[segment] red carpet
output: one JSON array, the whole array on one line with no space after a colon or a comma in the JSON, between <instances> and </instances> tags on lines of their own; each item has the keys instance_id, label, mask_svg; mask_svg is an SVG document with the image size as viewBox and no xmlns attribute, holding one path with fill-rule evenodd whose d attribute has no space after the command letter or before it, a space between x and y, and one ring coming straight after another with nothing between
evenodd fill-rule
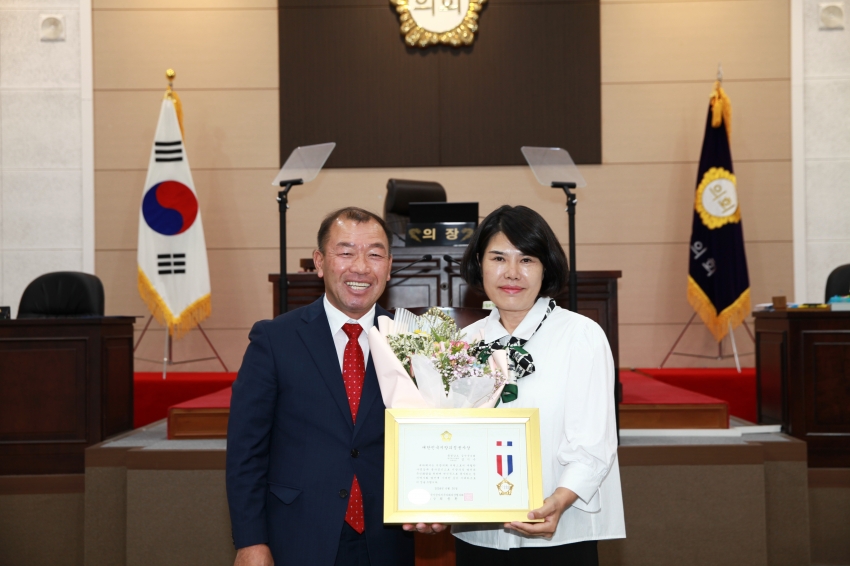
<instances>
[{"instance_id":1,"label":"red carpet","mask_svg":"<svg viewBox=\"0 0 850 566\"><path fill-rule=\"evenodd\" d=\"M137 428L167 417L169 407L230 387L236 377L237 373L210 372L206 373L198 372L177 372L167 374L167 378L163 381L161 372L136 372L134 378L134 427Z\"/></svg>"},{"instance_id":2,"label":"red carpet","mask_svg":"<svg viewBox=\"0 0 850 566\"><path fill-rule=\"evenodd\" d=\"M754 368L743 368L741 375L733 368L707 369L668 368L664 369L639 369L634 372L623 369L620 373L623 388L624 404L694 404L707 403L709 398L719 399L729 404L729 414L756 423L756 389ZM228 388L236 378L236 373L211 372L207 373L182 372L168 374L166 381L159 372L140 372L135 374L134 387L134 424L136 428L167 417L169 407Z\"/></svg>"},{"instance_id":3,"label":"red carpet","mask_svg":"<svg viewBox=\"0 0 850 566\"><path fill-rule=\"evenodd\" d=\"M756 376L755 368L742 368L740 375L735 368L665 368L663 369L639 369L633 370L650 376L661 382L694 392L724 400L728 403L730 414L739 418L755 423L757 418ZM625 372L621 369L621 376Z\"/></svg>"},{"instance_id":4,"label":"red carpet","mask_svg":"<svg viewBox=\"0 0 850 566\"><path fill-rule=\"evenodd\" d=\"M660 405L713 404L722 403L724 400L675 386L635 372L621 369L620 376L623 392L623 404L632 405Z\"/></svg>"}]
</instances>

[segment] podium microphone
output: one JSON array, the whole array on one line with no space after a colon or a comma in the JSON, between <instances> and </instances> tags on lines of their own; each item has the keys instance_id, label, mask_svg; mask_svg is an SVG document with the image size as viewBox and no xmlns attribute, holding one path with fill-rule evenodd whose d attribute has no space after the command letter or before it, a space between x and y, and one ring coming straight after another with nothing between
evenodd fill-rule
<instances>
[{"instance_id":1,"label":"podium microphone","mask_svg":"<svg viewBox=\"0 0 850 566\"><path fill-rule=\"evenodd\" d=\"M444 260L449 263L454 263L460 265L462 262L458 260L447 254L446 253L443 257Z\"/></svg>"},{"instance_id":2,"label":"podium microphone","mask_svg":"<svg viewBox=\"0 0 850 566\"><path fill-rule=\"evenodd\" d=\"M425 254L419 259L410 263L391 272L390 277L400 272L405 270L414 265L420 263L424 261L428 261L432 260L432 254Z\"/></svg>"}]
</instances>

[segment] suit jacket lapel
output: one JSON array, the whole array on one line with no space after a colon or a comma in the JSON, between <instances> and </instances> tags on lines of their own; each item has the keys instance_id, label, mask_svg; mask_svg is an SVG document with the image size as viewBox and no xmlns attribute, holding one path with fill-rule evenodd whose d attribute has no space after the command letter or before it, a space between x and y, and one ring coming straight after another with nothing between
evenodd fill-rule
<instances>
[{"instance_id":1,"label":"suit jacket lapel","mask_svg":"<svg viewBox=\"0 0 850 566\"><path fill-rule=\"evenodd\" d=\"M318 369L347 424L353 428L351 413L338 359L337 353L322 300L322 298L306 307L302 319L306 324L298 329L299 334Z\"/></svg>"},{"instance_id":2,"label":"suit jacket lapel","mask_svg":"<svg viewBox=\"0 0 850 566\"><path fill-rule=\"evenodd\" d=\"M372 357L370 353L367 365L365 379L360 403L357 414L357 421L354 430L354 438L356 436L366 419L369 410L379 405L381 410L385 408L381 399L380 390ZM387 316L391 318L393 316L379 305L376 305L375 319L374 323L377 327L377 316Z\"/></svg>"}]
</instances>

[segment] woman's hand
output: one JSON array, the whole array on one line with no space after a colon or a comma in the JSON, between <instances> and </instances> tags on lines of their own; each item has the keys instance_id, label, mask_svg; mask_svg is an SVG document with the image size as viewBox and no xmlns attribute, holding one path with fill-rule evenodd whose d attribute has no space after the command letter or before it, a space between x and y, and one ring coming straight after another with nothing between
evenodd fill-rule
<instances>
[{"instance_id":1,"label":"woman's hand","mask_svg":"<svg viewBox=\"0 0 850 566\"><path fill-rule=\"evenodd\" d=\"M578 499L577 494L566 488L558 487L551 496L544 500L543 506L528 513L528 519L543 519L542 523L527 523L516 521L504 524L505 528L513 529L524 535L551 538L555 532L562 513Z\"/></svg>"},{"instance_id":2,"label":"woman's hand","mask_svg":"<svg viewBox=\"0 0 850 566\"><path fill-rule=\"evenodd\" d=\"M445 530L447 526L444 524L437 523L433 524L417 523L419 524L403 524L403 530L408 531L412 531L424 534L436 534Z\"/></svg>"}]
</instances>

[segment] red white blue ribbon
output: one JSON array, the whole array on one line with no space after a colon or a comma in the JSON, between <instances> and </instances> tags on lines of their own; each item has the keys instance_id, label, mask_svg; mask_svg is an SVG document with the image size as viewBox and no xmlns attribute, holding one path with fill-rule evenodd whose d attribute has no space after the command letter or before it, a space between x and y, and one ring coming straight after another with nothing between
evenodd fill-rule
<instances>
[{"instance_id":1,"label":"red white blue ribbon","mask_svg":"<svg viewBox=\"0 0 850 566\"><path fill-rule=\"evenodd\" d=\"M513 460L511 454L500 454L502 453L496 455L496 469L498 474L503 477L506 477L512 474L513 470ZM496 441L497 447L512 447L512 441ZM506 468L507 474L502 473Z\"/></svg>"}]
</instances>

